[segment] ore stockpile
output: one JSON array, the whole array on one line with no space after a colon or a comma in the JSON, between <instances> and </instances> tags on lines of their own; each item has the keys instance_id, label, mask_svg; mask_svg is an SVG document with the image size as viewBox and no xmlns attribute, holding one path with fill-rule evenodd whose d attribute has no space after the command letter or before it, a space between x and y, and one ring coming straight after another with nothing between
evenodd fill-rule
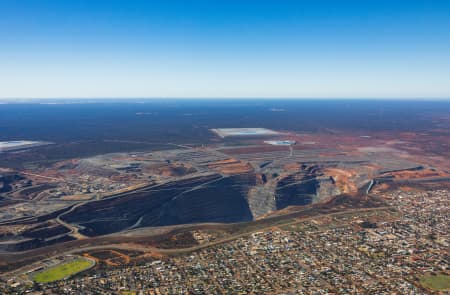
<instances>
[{"instance_id":1,"label":"ore stockpile","mask_svg":"<svg viewBox=\"0 0 450 295\"><path fill-rule=\"evenodd\" d=\"M124 196L110 198L96 202L89 203L76 209L62 217L64 221L77 224L82 228L82 233L91 236L111 233L132 228L148 226L158 226L202 222L228 222L247 221L251 220L252 216L246 201L246 189L250 176L238 176L222 177L219 173L206 176L177 181L135 192L129 193Z\"/></svg>"}]
</instances>

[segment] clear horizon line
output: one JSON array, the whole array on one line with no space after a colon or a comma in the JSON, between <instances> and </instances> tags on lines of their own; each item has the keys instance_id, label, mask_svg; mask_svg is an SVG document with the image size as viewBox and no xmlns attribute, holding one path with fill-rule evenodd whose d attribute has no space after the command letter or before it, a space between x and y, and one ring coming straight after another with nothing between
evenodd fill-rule
<instances>
[{"instance_id":1,"label":"clear horizon line","mask_svg":"<svg viewBox=\"0 0 450 295\"><path fill-rule=\"evenodd\" d=\"M256 99L273 100L450 100L450 97L368 97L370 96L362 97L331 97L333 96L308 97L264 96L261 97L257 96L243 96L241 97L237 96L229 97L213 96L209 97L205 96L185 96L187 97L169 96L166 97L162 96L128 97L124 96L116 97L90 97L84 96L82 97L0 97L0 101L11 100L77 100L100 100L104 99L115 100L154 100L173 99L188 100L186 99L195 100L252 100Z\"/></svg>"}]
</instances>

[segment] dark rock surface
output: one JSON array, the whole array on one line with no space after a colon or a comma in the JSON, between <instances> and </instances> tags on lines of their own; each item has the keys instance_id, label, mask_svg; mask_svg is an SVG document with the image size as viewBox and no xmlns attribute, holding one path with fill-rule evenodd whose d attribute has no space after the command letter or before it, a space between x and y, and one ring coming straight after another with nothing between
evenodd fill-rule
<instances>
[{"instance_id":1,"label":"dark rock surface","mask_svg":"<svg viewBox=\"0 0 450 295\"><path fill-rule=\"evenodd\" d=\"M217 174L206 176L177 181L140 191L132 192L120 197L87 203L60 217L65 221L79 225L84 228L80 231L85 235L92 236L111 233L131 228L146 226L158 226L202 222L234 222L251 220L252 216L246 200L248 185L254 185L255 179L253 174L226 177Z\"/></svg>"}]
</instances>

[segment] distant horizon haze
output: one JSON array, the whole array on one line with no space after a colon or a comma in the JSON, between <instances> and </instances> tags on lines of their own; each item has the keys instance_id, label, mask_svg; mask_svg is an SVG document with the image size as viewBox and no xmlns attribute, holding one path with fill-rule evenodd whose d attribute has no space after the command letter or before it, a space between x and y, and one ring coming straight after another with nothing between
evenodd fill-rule
<instances>
[{"instance_id":1,"label":"distant horizon haze","mask_svg":"<svg viewBox=\"0 0 450 295\"><path fill-rule=\"evenodd\" d=\"M86 101L86 102L90 101L95 102L99 101L120 102L159 101L168 100L177 101L175 100L186 101L205 100L209 101L213 100L218 101L243 101L247 100L251 101L255 100L276 101L293 101L300 100L309 101L313 100L328 101L348 101L346 100L355 101L384 101L388 100L397 101L450 101L450 97L280 97L276 96L270 97L205 97L200 96L198 97L16 97L10 98L4 97L0 97L0 102L17 102L48 101Z\"/></svg>"}]
</instances>

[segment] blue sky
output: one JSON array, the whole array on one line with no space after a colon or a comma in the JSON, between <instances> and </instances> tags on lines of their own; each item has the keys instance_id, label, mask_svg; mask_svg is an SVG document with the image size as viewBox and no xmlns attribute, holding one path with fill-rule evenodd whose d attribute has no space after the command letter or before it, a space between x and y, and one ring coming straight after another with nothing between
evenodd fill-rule
<instances>
[{"instance_id":1,"label":"blue sky","mask_svg":"<svg viewBox=\"0 0 450 295\"><path fill-rule=\"evenodd\" d=\"M0 98L93 97L268 97L421 98L450 98L450 1L379 0L339 1L312 0L308 1L218 0L201 1L73 0L0 0Z\"/></svg>"}]
</instances>

